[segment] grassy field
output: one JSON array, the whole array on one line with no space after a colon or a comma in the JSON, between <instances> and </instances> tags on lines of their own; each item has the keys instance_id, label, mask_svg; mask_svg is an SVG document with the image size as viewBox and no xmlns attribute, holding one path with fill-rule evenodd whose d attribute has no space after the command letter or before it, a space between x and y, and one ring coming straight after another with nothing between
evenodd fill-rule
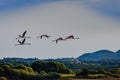
<instances>
[{"instance_id":1,"label":"grassy field","mask_svg":"<svg viewBox=\"0 0 120 80\"><path fill-rule=\"evenodd\" d=\"M88 77L93 78L104 78L107 77L103 74L89 74Z\"/></svg>"},{"instance_id":2,"label":"grassy field","mask_svg":"<svg viewBox=\"0 0 120 80\"><path fill-rule=\"evenodd\" d=\"M75 74L61 74L59 75L63 78L74 77L75 77Z\"/></svg>"}]
</instances>

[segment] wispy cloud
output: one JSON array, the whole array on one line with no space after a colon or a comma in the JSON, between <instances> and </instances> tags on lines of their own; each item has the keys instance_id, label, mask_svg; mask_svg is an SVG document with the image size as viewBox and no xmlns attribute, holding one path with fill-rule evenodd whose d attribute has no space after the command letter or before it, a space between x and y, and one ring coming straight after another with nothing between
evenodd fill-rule
<instances>
[{"instance_id":1,"label":"wispy cloud","mask_svg":"<svg viewBox=\"0 0 120 80\"><path fill-rule=\"evenodd\" d=\"M100 12L98 13L102 13L102 14L110 17L110 16L115 18L119 20L120 20L120 0L81 0L83 3L92 9L95 9L93 10Z\"/></svg>"},{"instance_id":2,"label":"wispy cloud","mask_svg":"<svg viewBox=\"0 0 120 80\"><path fill-rule=\"evenodd\" d=\"M18 8L28 6L40 4L48 2L55 2L62 1L75 2L82 3L79 5L83 5L89 7L90 9L94 9L93 10L98 12L106 16L112 17L117 19L120 20L120 0L0 0L0 11L3 10L9 10Z\"/></svg>"}]
</instances>

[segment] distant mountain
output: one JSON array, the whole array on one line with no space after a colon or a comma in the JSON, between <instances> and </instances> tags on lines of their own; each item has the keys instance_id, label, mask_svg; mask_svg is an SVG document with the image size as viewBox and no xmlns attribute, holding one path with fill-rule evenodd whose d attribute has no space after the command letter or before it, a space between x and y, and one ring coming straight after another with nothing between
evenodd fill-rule
<instances>
[{"instance_id":1,"label":"distant mountain","mask_svg":"<svg viewBox=\"0 0 120 80\"><path fill-rule=\"evenodd\" d=\"M115 60L120 59L120 50L116 51L118 52L114 52L107 50L101 50L91 53L86 53L78 57L79 60L86 61L97 61L105 59L114 59Z\"/></svg>"},{"instance_id":2,"label":"distant mountain","mask_svg":"<svg viewBox=\"0 0 120 80\"><path fill-rule=\"evenodd\" d=\"M119 49L116 53L116 57L120 59L120 51Z\"/></svg>"}]
</instances>

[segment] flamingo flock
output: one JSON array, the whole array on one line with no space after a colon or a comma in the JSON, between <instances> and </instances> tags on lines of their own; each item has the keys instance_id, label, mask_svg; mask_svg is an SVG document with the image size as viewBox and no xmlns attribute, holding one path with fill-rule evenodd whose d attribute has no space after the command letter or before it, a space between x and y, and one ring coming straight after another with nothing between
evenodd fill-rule
<instances>
[{"instance_id":1,"label":"flamingo flock","mask_svg":"<svg viewBox=\"0 0 120 80\"><path fill-rule=\"evenodd\" d=\"M25 43L26 39L30 39L32 37L26 36L27 31L25 30L22 35L17 35L19 36L15 39L17 40L19 44L15 44L15 46L20 45L30 45L32 43ZM57 44L59 41L65 41L69 39L79 39L79 37L75 37L72 35L70 35L64 38L60 37L59 37L56 39L51 41L54 42ZM47 38L47 39L51 37L52 36L46 35L48 34L45 34L35 37L39 39ZM18 40L21 39L23 40Z\"/></svg>"}]
</instances>

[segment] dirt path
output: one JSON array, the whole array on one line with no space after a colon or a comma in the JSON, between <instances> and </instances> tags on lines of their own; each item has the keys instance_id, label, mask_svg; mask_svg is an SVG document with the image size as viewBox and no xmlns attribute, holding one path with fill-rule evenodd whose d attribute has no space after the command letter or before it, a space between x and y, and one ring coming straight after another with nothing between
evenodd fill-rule
<instances>
[{"instance_id":1,"label":"dirt path","mask_svg":"<svg viewBox=\"0 0 120 80\"><path fill-rule=\"evenodd\" d=\"M102 78L100 79L71 79L74 80L120 80L120 78Z\"/></svg>"}]
</instances>

